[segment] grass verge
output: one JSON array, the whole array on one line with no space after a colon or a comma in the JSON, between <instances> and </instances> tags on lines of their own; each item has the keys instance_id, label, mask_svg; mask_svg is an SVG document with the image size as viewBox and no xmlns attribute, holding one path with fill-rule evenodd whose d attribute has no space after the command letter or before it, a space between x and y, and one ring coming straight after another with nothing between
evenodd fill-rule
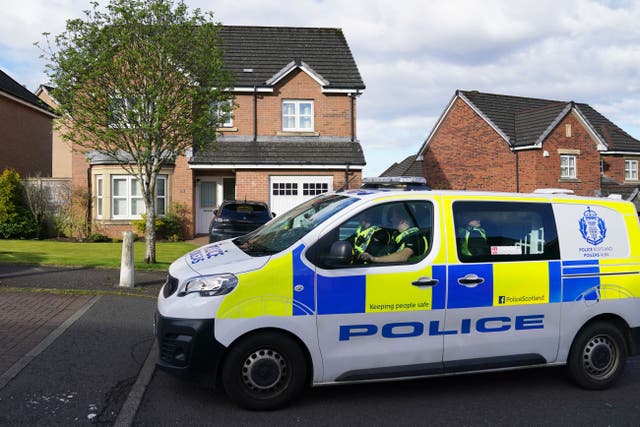
<instances>
[{"instance_id":1,"label":"grass verge","mask_svg":"<svg viewBox=\"0 0 640 427\"><path fill-rule=\"evenodd\" d=\"M0 263L11 263L65 266L76 266L114 268L119 268L121 263L122 243L76 243L72 242L25 240L0 240ZM156 242L156 264L144 264L145 242L134 242L134 262L136 270L167 270L169 266L174 260L196 248L193 244L182 242Z\"/></svg>"}]
</instances>

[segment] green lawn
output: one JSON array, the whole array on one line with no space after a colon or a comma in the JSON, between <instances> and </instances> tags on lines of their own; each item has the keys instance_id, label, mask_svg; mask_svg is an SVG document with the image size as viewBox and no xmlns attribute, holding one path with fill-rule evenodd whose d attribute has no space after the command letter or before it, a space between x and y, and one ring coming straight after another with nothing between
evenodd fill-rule
<instances>
[{"instance_id":1,"label":"green lawn","mask_svg":"<svg viewBox=\"0 0 640 427\"><path fill-rule=\"evenodd\" d=\"M52 241L22 240L0 240L0 263L19 263L64 266L79 266L120 268L122 249L122 243L79 243ZM181 242L156 242L156 264L150 265L144 263L145 242L134 242L134 260L136 269L159 270L166 270L174 260L197 247L193 244Z\"/></svg>"}]
</instances>

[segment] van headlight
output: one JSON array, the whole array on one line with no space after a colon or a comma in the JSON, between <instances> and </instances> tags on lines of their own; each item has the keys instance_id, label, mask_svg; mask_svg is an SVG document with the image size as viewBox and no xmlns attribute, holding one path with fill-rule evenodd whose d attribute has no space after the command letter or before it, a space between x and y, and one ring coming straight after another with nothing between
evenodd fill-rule
<instances>
[{"instance_id":1,"label":"van headlight","mask_svg":"<svg viewBox=\"0 0 640 427\"><path fill-rule=\"evenodd\" d=\"M236 287L238 280L236 276L227 272L226 274L219 274L208 276L202 276L193 278L187 281L182 292L181 291L180 296L196 292L203 296L214 296L226 294L230 292Z\"/></svg>"}]
</instances>

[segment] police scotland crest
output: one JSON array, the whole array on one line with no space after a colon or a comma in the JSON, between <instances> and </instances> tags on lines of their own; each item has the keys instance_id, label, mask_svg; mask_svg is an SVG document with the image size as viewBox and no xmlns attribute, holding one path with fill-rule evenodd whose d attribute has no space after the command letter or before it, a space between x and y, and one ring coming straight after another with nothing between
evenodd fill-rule
<instances>
[{"instance_id":1,"label":"police scotland crest","mask_svg":"<svg viewBox=\"0 0 640 427\"><path fill-rule=\"evenodd\" d=\"M606 225L604 220L598 216L596 212L588 207L579 221L579 227L582 237L590 244L596 246L603 242L606 236L607 230Z\"/></svg>"}]
</instances>

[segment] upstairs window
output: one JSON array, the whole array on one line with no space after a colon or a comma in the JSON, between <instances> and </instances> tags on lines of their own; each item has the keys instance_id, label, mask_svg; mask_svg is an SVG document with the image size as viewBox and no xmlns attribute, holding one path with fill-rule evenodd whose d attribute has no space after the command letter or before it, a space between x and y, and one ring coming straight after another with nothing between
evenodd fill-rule
<instances>
[{"instance_id":1,"label":"upstairs window","mask_svg":"<svg viewBox=\"0 0 640 427\"><path fill-rule=\"evenodd\" d=\"M638 160L625 160L625 180L633 181L637 181L638 179Z\"/></svg>"},{"instance_id":2,"label":"upstairs window","mask_svg":"<svg viewBox=\"0 0 640 427\"><path fill-rule=\"evenodd\" d=\"M572 155L560 155L560 179L577 179L576 164L576 156Z\"/></svg>"},{"instance_id":3,"label":"upstairs window","mask_svg":"<svg viewBox=\"0 0 640 427\"><path fill-rule=\"evenodd\" d=\"M313 109L313 101L301 100L284 100L282 104L282 125L283 131L304 132L311 132L314 128L313 118L314 114Z\"/></svg>"},{"instance_id":4,"label":"upstairs window","mask_svg":"<svg viewBox=\"0 0 640 427\"><path fill-rule=\"evenodd\" d=\"M216 127L221 128L229 128L233 127L233 100L224 100L226 101L219 102L215 101L211 103L211 107L212 111L215 111L216 117Z\"/></svg>"}]
</instances>

